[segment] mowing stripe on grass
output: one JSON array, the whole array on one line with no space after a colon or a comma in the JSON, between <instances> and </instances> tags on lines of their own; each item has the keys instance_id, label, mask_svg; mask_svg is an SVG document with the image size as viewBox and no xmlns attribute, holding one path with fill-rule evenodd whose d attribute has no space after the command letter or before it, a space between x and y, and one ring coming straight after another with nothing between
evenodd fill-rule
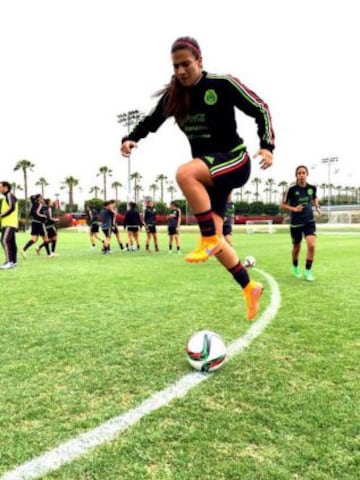
<instances>
[{"instance_id":1,"label":"mowing stripe on grass","mask_svg":"<svg viewBox=\"0 0 360 480\"><path fill-rule=\"evenodd\" d=\"M204 374L197 371L184 376L178 381L163 390L156 393L144 401L137 407L104 423L98 427L62 444L50 451L31 460L4 474L0 480L27 480L36 479L86 454L92 449L117 437L124 431L147 415L174 400L185 396L189 390L211 377L212 373ZM260 335L275 316L280 306L281 298L278 284L271 276L262 270L256 269L259 273L265 277L270 287L271 296L269 305L257 321L253 323L244 335L230 344L227 348L229 358L239 354L256 338Z\"/></svg>"}]
</instances>

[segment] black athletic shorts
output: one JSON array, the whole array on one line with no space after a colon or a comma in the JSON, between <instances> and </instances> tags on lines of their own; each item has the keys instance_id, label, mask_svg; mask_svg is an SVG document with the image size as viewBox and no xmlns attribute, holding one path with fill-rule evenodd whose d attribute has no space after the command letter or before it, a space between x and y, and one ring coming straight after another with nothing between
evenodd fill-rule
<instances>
[{"instance_id":1,"label":"black athletic shorts","mask_svg":"<svg viewBox=\"0 0 360 480\"><path fill-rule=\"evenodd\" d=\"M147 225L146 228L146 232L152 234L153 234L157 232L156 227L156 225Z\"/></svg>"},{"instance_id":2,"label":"black athletic shorts","mask_svg":"<svg viewBox=\"0 0 360 480\"><path fill-rule=\"evenodd\" d=\"M103 234L104 234L106 238L110 238L112 229L111 227L107 228L102 228Z\"/></svg>"},{"instance_id":3,"label":"black athletic shorts","mask_svg":"<svg viewBox=\"0 0 360 480\"><path fill-rule=\"evenodd\" d=\"M214 185L211 187L207 188L211 202L212 210L224 219L226 208L226 202L229 195L234 188L242 187L249 179L251 171L251 161L246 149L245 145L240 145L227 152L218 152L198 157L205 162L209 169Z\"/></svg>"},{"instance_id":4,"label":"black athletic shorts","mask_svg":"<svg viewBox=\"0 0 360 480\"><path fill-rule=\"evenodd\" d=\"M94 234L99 232L99 225L98 223L94 223L90 225L90 233L93 233Z\"/></svg>"},{"instance_id":5,"label":"black athletic shorts","mask_svg":"<svg viewBox=\"0 0 360 480\"><path fill-rule=\"evenodd\" d=\"M170 236L179 234L178 233L178 228L176 227L168 226L168 235Z\"/></svg>"},{"instance_id":6,"label":"black athletic shorts","mask_svg":"<svg viewBox=\"0 0 360 480\"><path fill-rule=\"evenodd\" d=\"M315 222L310 222L303 225L296 226L290 226L290 231L293 245L298 244L302 241L302 236L306 237L307 236L312 235L316 236L316 227Z\"/></svg>"},{"instance_id":7,"label":"black athletic shorts","mask_svg":"<svg viewBox=\"0 0 360 480\"><path fill-rule=\"evenodd\" d=\"M55 226L56 225L48 225L50 226L46 226L47 234L49 238L52 238L56 236L57 234L57 230Z\"/></svg>"},{"instance_id":8,"label":"black athletic shorts","mask_svg":"<svg viewBox=\"0 0 360 480\"><path fill-rule=\"evenodd\" d=\"M139 231L139 227L137 226L128 226L127 229L129 232L133 232L134 233Z\"/></svg>"},{"instance_id":9,"label":"black athletic shorts","mask_svg":"<svg viewBox=\"0 0 360 480\"><path fill-rule=\"evenodd\" d=\"M223 234L224 236L231 235L232 233L232 225L224 224L223 227Z\"/></svg>"},{"instance_id":10,"label":"black athletic shorts","mask_svg":"<svg viewBox=\"0 0 360 480\"><path fill-rule=\"evenodd\" d=\"M44 223L38 222L33 222L35 221L31 222L31 235L34 236L47 236L47 232Z\"/></svg>"}]
</instances>

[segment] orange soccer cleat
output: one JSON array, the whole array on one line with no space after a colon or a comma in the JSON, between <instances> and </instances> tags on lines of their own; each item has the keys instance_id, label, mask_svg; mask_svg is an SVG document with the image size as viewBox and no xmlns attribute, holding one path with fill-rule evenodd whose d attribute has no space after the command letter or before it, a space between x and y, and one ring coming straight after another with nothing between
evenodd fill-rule
<instances>
[{"instance_id":1,"label":"orange soccer cleat","mask_svg":"<svg viewBox=\"0 0 360 480\"><path fill-rule=\"evenodd\" d=\"M261 296L263 292L263 286L261 283L251 280L248 284L243 291L245 298L247 311L246 314L246 318L252 321L258 312L259 308L259 301Z\"/></svg>"},{"instance_id":2,"label":"orange soccer cleat","mask_svg":"<svg viewBox=\"0 0 360 480\"><path fill-rule=\"evenodd\" d=\"M195 248L192 252L185 257L185 261L192 263L197 263L204 262L213 256L221 251L221 239L217 234L212 236L206 237L202 236L199 246Z\"/></svg>"}]
</instances>

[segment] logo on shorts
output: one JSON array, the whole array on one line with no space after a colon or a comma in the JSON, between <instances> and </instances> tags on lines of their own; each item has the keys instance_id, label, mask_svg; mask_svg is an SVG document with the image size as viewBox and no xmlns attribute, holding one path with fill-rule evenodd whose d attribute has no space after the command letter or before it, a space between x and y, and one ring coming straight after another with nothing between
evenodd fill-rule
<instances>
[{"instance_id":1,"label":"logo on shorts","mask_svg":"<svg viewBox=\"0 0 360 480\"><path fill-rule=\"evenodd\" d=\"M204 100L207 105L214 105L217 103L218 97L215 91L216 90L210 89L206 91L204 96Z\"/></svg>"}]
</instances>

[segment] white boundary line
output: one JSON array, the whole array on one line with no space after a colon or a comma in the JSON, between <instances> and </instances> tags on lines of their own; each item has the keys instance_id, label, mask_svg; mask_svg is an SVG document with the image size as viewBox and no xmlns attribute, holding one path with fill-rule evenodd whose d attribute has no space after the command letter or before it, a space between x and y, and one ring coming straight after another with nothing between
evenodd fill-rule
<instances>
[{"instance_id":1,"label":"white boundary line","mask_svg":"<svg viewBox=\"0 0 360 480\"><path fill-rule=\"evenodd\" d=\"M214 374L206 374L198 372L194 372L184 376L179 380L163 390L156 393L144 401L137 407L125 413L113 418L99 426L64 443L46 453L26 462L1 476L0 480L27 480L36 479L84 455L90 450L117 437L125 430L139 421L145 416L167 404L177 398L184 397L188 391L209 378ZM244 335L231 343L227 348L229 358L239 354L255 339L260 335L275 316L280 306L281 298L279 286L272 276L261 270L255 269L265 277L270 287L271 295L270 304L257 321L253 323Z\"/></svg>"}]
</instances>

